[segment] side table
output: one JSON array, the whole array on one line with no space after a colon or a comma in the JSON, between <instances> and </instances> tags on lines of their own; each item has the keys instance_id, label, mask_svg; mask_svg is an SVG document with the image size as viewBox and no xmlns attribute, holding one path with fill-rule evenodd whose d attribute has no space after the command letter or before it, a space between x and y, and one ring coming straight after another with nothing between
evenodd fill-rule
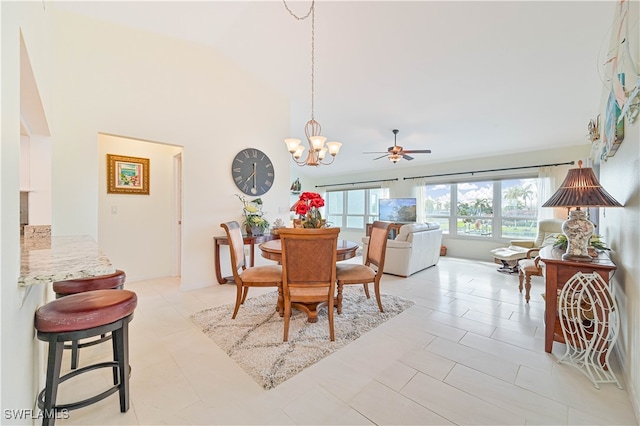
<instances>
[{"instance_id":1,"label":"side table","mask_svg":"<svg viewBox=\"0 0 640 426\"><path fill-rule=\"evenodd\" d=\"M214 239L214 258L216 277L219 284L222 284L233 281L233 277L222 277L220 265L220 245L230 245L226 236L216 236ZM279 235L268 234L257 236L243 235L243 243L250 246L249 267L254 267L255 251L255 246L261 243L275 239L279 239Z\"/></svg>"},{"instance_id":2,"label":"side table","mask_svg":"<svg viewBox=\"0 0 640 426\"><path fill-rule=\"evenodd\" d=\"M561 327L558 318L558 292L577 272L588 273L597 273L604 281L609 286L611 273L618 268L605 253L599 253L597 257L590 262L567 260L562 259L563 250L555 249L551 246L546 246L539 251L540 260L544 265L545 289L545 351L549 353L552 351L553 342L557 341L561 343L565 343Z\"/></svg>"}]
</instances>

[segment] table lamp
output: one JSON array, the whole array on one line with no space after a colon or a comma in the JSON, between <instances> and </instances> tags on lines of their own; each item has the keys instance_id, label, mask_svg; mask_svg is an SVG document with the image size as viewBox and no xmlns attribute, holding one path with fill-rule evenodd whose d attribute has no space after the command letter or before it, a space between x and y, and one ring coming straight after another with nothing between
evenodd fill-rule
<instances>
[{"instance_id":1,"label":"table lamp","mask_svg":"<svg viewBox=\"0 0 640 426\"><path fill-rule=\"evenodd\" d=\"M560 187L552 197L544 203L541 207L576 207L569 214L569 218L563 223L562 228L568 243L566 251L561 258L565 260L592 261L592 257L588 253L589 242L595 227L588 219L585 212L580 207L623 207L620 203L607 193L597 180L592 168L582 168L582 161L578 161L579 168L570 169Z\"/></svg>"}]
</instances>

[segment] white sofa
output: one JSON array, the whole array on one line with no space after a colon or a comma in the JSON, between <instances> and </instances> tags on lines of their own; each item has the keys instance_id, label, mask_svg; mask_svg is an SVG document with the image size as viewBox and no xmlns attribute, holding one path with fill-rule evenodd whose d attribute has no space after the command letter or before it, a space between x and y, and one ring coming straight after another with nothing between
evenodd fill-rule
<instances>
[{"instance_id":1,"label":"white sofa","mask_svg":"<svg viewBox=\"0 0 640 426\"><path fill-rule=\"evenodd\" d=\"M442 237L442 231L438 223L414 223L402 225L396 238L387 242L385 258L384 273L407 277L417 272L429 267L437 264L439 260ZM369 237L362 237L364 257L362 258L366 260L366 254L368 249Z\"/></svg>"}]
</instances>

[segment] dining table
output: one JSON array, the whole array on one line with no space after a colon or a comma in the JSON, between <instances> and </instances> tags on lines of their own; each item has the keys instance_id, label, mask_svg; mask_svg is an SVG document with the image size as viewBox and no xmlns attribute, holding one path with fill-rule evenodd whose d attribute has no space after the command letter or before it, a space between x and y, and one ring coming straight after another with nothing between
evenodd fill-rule
<instances>
[{"instance_id":1,"label":"dining table","mask_svg":"<svg viewBox=\"0 0 640 426\"><path fill-rule=\"evenodd\" d=\"M281 239L265 241L258 246L264 258L281 263L282 257ZM356 256L359 246L354 242L346 240L337 240L337 261L341 261L350 259ZM323 303L296 303L291 305L307 314L307 320L309 323L313 323L317 322L318 308ZM277 309L281 316L284 314L284 310L280 305L281 301L279 299Z\"/></svg>"},{"instance_id":2,"label":"dining table","mask_svg":"<svg viewBox=\"0 0 640 426\"><path fill-rule=\"evenodd\" d=\"M282 255L281 240L279 239L264 242L258 245L261 252L262 257L281 263ZM337 261L341 261L353 258L357 255L358 244L354 242L346 240L337 240Z\"/></svg>"}]
</instances>

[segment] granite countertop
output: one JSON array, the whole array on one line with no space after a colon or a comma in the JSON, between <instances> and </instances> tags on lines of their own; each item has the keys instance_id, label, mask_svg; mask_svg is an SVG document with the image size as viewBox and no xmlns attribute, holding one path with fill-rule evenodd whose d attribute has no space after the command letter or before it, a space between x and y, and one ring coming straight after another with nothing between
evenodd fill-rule
<instances>
[{"instance_id":1,"label":"granite countertop","mask_svg":"<svg viewBox=\"0 0 640 426\"><path fill-rule=\"evenodd\" d=\"M36 239L22 239L21 244L21 275L18 280L19 287L26 287L36 284L45 284L66 279L71 279L110 274L116 271L108 258L102 253L94 239L88 236L55 236L50 238Z\"/></svg>"}]
</instances>

